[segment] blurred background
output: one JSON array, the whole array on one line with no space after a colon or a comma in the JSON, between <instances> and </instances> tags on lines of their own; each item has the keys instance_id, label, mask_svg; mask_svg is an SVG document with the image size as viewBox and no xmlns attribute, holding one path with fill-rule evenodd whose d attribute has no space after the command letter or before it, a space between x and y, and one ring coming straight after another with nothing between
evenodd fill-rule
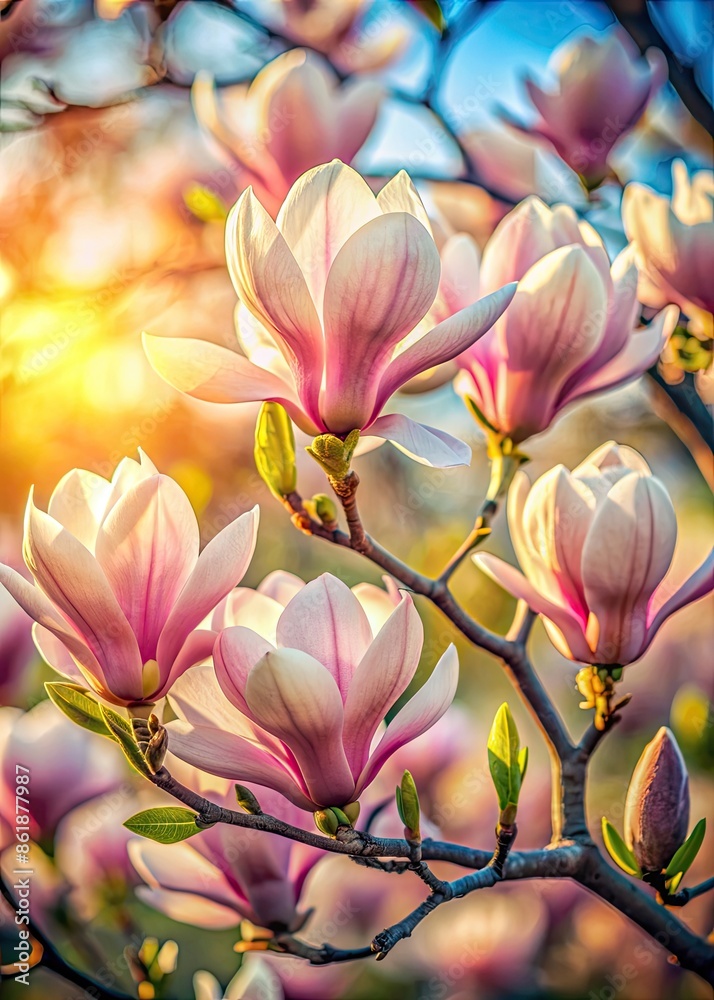
<instances>
[{"instance_id":1,"label":"blurred background","mask_svg":"<svg viewBox=\"0 0 714 1000\"><path fill-rule=\"evenodd\" d=\"M224 267L224 212L250 182L278 204L293 178L264 170L284 130L286 140L350 160L377 188L403 167L416 182L440 239L467 230L482 247L500 218L528 193L572 205L597 228L613 256L625 243L619 208L622 186L635 179L670 195L672 160L684 159L691 171L711 166L713 4L703 2L513 2L364 0L0 0L0 397L0 559L20 568L23 510L32 484L43 508L60 476L77 465L109 477L120 458L143 448L190 496L206 539L258 501L263 525L247 586L279 567L309 579L329 569L351 584L380 578L368 562L298 534L255 472L252 455L256 405L212 407L183 397L156 377L141 351L140 331L234 343L235 295ZM667 963L663 952L618 914L574 885L532 884L500 886L440 910L383 963L316 971L277 961L286 997L429 1000L444 998L704 998L710 993L700 980ZM142 907L117 857L111 878L98 846L136 807L138 787L114 760L105 787L82 793L43 830L43 923L65 955L133 996L132 965L147 934L179 944L176 968L156 980L157 997L190 1000L194 971L209 968L224 986L238 968L234 933L198 931ZM675 569L682 573L698 563L712 533L711 464L702 441L711 340L689 337L638 383L576 406L526 447L531 479L559 462L571 467L609 438L638 448L673 496L680 529ZM532 756L519 817L519 847L541 846L549 837L549 773L546 750L495 661L461 641L440 615L421 602L427 633L418 685L450 641L457 641L462 667L458 705L439 765L417 746L398 763L412 768L443 837L483 847L491 843L496 805L487 772L485 737L497 706L507 697ZM712 812L712 601L707 598L668 622L643 660L628 669L622 686L635 697L593 762L587 805L595 831L603 814L620 827L627 781L641 750L660 725L672 725L691 771L693 821ZM535 118L524 80L552 81L554 51L585 33L599 37L619 23L642 51L653 44L667 55L670 76L635 127L615 143L605 181L591 193L547 141L527 130ZM363 515L371 533L424 573L436 572L467 533L488 483L485 442L450 385L399 400L400 411L448 430L472 444L471 468L439 470L417 466L388 445L358 459ZM331 859L314 871L307 896L319 909L307 939L359 945L418 903L422 888ZM23 709L36 711L52 672L36 658L27 620L3 591L0 595L0 704L0 747ZM291 49L307 50L326 81L318 109L300 117L299 96L288 89L266 109L266 85L245 91L262 68ZM469 612L492 629L506 631L516 603L466 562L455 577L454 591ZM576 666L560 657L536 625L533 659L575 734L587 725L574 684ZM28 988L3 980L3 998L84 996L37 969ZM358 87L364 115L349 142L332 134L344 88ZM33 730L48 759L64 753L69 734L40 711ZM704 895L681 915L701 935L713 927L714 900ZM319 468L306 455L300 466L300 492L308 496L325 488ZM513 559L503 514L498 516L488 549ZM695 883L712 871L714 840L710 835L689 877ZM348 901L349 919L335 919L335 907ZM322 136L308 132L315 120L326 122ZM689 432L693 412L701 432ZM80 828L80 848L68 848Z\"/></svg>"}]
</instances>

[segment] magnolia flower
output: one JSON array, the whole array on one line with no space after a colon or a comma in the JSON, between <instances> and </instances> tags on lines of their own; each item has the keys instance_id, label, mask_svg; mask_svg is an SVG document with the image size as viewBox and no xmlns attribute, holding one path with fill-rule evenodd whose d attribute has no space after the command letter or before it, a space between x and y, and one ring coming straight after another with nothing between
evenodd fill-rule
<instances>
[{"instance_id":1,"label":"magnolia flower","mask_svg":"<svg viewBox=\"0 0 714 1000\"><path fill-rule=\"evenodd\" d=\"M275 223L250 189L241 196L229 215L226 236L227 260L233 283L253 325L242 322L239 334L244 355L202 340L144 337L151 365L171 384L194 397L213 402L273 400L282 404L298 426L311 436L329 432L343 438L354 428L393 442L406 453L427 464L446 466L468 462L470 450L451 436L396 414L380 415L391 395L416 374L458 355L484 334L511 300L516 286L506 287L464 309L413 342L404 342L434 302L439 282L439 257L422 203L406 173L401 172L375 197L360 175L337 160L307 172L292 186Z\"/></svg>"},{"instance_id":2,"label":"magnolia flower","mask_svg":"<svg viewBox=\"0 0 714 1000\"><path fill-rule=\"evenodd\" d=\"M277 622L275 645L249 628L234 625L221 632L214 649L215 678L210 667L200 666L186 674L172 691L171 702L181 721L169 723L169 746L175 755L201 769L233 780L254 782L275 789L300 808L312 811L331 806L344 807L356 801L394 751L430 728L443 715L453 699L458 677L458 661L453 645L444 653L428 681L396 714L370 753L372 742L387 712L406 690L418 667L424 631L410 595L405 595L375 635L359 599L340 581L327 573L303 587L288 603Z\"/></svg>"},{"instance_id":3,"label":"magnolia flower","mask_svg":"<svg viewBox=\"0 0 714 1000\"><path fill-rule=\"evenodd\" d=\"M297 49L279 55L265 66L248 87L241 86L222 93L219 107L212 78L201 72L193 85L192 98L197 119L236 160L245 172L245 183L250 183L262 203L274 218L293 183L307 170L337 157L349 164L364 143L375 123L382 96L382 88L374 82L358 81L342 85L329 65L316 54Z\"/></svg>"},{"instance_id":4,"label":"magnolia flower","mask_svg":"<svg viewBox=\"0 0 714 1000\"><path fill-rule=\"evenodd\" d=\"M671 200L640 184L632 183L625 188L622 204L623 221L628 238L633 241L640 270L639 295L642 303L656 308L667 302L675 302L689 318L694 328L706 336L713 337L714 290L711 276L714 271L714 172L700 170L690 180L685 163L679 160L672 163L673 193Z\"/></svg>"},{"instance_id":5,"label":"magnolia flower","mask_svg":"<svg viewBox=\"0 0 714 1000\"><path fill-rule=\"evenodd\" d=\"M546 429L562 409L582 397L621 385L637 377L655 362L677 321L676 307L664 308L647 327L638 328L637 273L632 246L622 251L611 266L601 239L588 223L578 220L572 208L562 205L551 210L539 199L531 196L515 208L499 225L485 248L480 274L479 294L489 293L507 281L519 281L514 299L489 333L461 355L457 362L463 369L456 381L457 391L474 403L481 416L497 433L518 443ZM450 273L462 276L454 282L457 293L453 308L461 308L474 294L475 277L463 279L475 266L476 252L465 236L453 252L459 259L448 263Z\"/></svg>"},{"instance_id":6,"label":"magnolia flower","mask_svg":"<svg viewBox=\"0 0 714 1000\"><path fill-rule=\"evenodd\" d=\"M635 126L649 102L667 78L667 64L663 53L657 49L649 49L643 59L629 35L622 29L614 28L598 38L586 34L556 50L552 60L557 72L555 91L545 91L530 80L525 81L529 96L540 116L534 125L528 126L528 132L543 136L551 142L563 160L591 184L598 184L606 174L608 155L618 140Z\"/></svg>"},{"instance_id":7,"label":"magnolia flower","mask_svg":"<svg viewBox=\"0 0 714 1000\"><path fill-rule=\"evenodd\" d=\"M475 555L475 562L502 586L541 615L552 642L561 653L570 659L596 665L626 665L638 659L647 649L663 622L678 610L714 589L714 553L684 582L676 587L666 575L672 560L677 534L676 516L668 493L636 451L610 442L597 449L571 473L561 465L544 474L531 488L524 473L518 472L508 496L508 522L515 551L525 575L492 555Z\"/></svg>"},{"instance_id":8,"label":"magnolia flower","mask_svg":"<svg viewBox=\"0 0 714 1000\"><path fill-rule=\"evenodd\" d=\"M143 839L132 839L128 848L132 862L147 885L137 887L136 894L144 902L175 920L201 927L217 929L237 926L243 919L272 930L297 930L306 919L296 911L305 878L322 855L318 850L276 835L218 823L185 843L169 845L156 843ZM304 812L269 789L256 789L263 809L293 825L303 825ZM235 792L232 783L197 775L199 790L227 808L235 808Z\"/></svg>"},{"instance_id":9,"label":"magnolia flower","mask_svg":"<svg viewBox=\"0 0 714 1000\"><path fill-rule=\"evenodd\" d=\"M36 508L31 492L25 520L24 557L37 585L33 586L15 571L0 564L0 581L37 624L33 635L40 653L53 668L76 681L86 681L102 698L119 705L151 704L161 698L184 670L210 655L215 633L195 628L241 578L252 557L257 532L258 507L242 515L217 534L199 556L199 527L187 496L171 478L160 474L143 452L139 462L126 458L118 466L111 481L84 470L74 469L61 480L50 498L48 514Z\"/></svg>"},{"instance_id":10,"label":"magnolia flower","mask_svg":"<svg viewBox=\"0 0 714 1000\"><path fill-rule=\"evenodd\" d=\"M633 772L627 794L624 819L625 839L642 871L659 871L665 869L687 836L690 806L689 787L687 768L675 737L667 727L661 727L655 737L645 748Z\"/></svg>"},{"instance_id":11,"label":"magnolia flower","mask_svg":"<svg viewBox=\"0 0 714 1000\"><path fill-rule=\"evenodd\" d=\"M116 789L125 781L126 773L122 762L109 743L72 723L48 701L42 701L26 713L14 708L0 708L0 745L2 749L2 763L0 773L0 813L14 828L16 812L15 794L18 774L29 774L29 796L22 799L29 808L29 830L33 839L46 839L52 836L60 820L78 805L90 799ZM16 772L17 765L29 771Z\"/></svg>"}]
</instances>

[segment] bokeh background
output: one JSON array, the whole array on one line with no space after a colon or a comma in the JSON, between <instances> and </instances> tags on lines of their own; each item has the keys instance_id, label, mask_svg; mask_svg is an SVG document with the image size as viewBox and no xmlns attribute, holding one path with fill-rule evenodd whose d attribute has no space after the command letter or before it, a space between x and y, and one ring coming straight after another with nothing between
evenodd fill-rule
<instances>
[{"instance_id":1,"label":"bokeh background","mask_svg":"<svg viewBox=\"0 0 714 1000\"><path fill-rule=\"evenodd\" d=\"M19 566L24 504L31 484L42 507L62 474L77 465L109 476L120 458L141 448L186 490L200 519L204 540L258 501L263 521L248 586L280 566L309 580L328 569L351 584L380 577L366 561L296 533L255 472L252 455L256 405L213 407L182 397L154 375L141 350L140 331L232 343L235 296L223 262L223 213L248 182L244 169L197 121L189 95L197 72L210 72L226 100L281 52L300 45L322 54L342 78L375 80L383 90L376 122L353 163L377 188L400 168L409 170L441 235L466 229L482 246L504 212L529 193L572 204L599 230L613 254L625 244L618 207L622 184L637 179L669 194L671 161L682 157L692 170L711 166L711 140L670 83L660 92L635 130L618 142L610 162L612 175L590 200L578 178L547 145L504 125L502 112L526 122L533 117L523 78L550 79L552 53L567 39L606 32L616 21L655 29L705 105L710 99L714 8L703 2L478 2L410 3L405 0L262 0L222 3L205 0L4 0L0 28L2 133L0 142L0 558ZM694 1000L709 994L702 982L667 963L663 953L621 916L573 885L504 885L441 909L383 963L314 972L283 962L285 995L356 1000L494 997ZM201 931L170 921L138 903L120 865L109 879L101 845L137 806L138 786L118 762L106 763L94 737L77 749L44 706L29 737L60 783L57 761L87 754L108 777L99 797L47 828L42 921L68 957L132 994L131 958L147 935L178 943L178 967L158 985L158 997L190 1000L194 971L209 968L224 986L238 968L234 933ZM463 671L444 758L416 749L399 757L425 786L431 819L447 838L484 847L490 845L496 807L487 771L485 738L496 707L507 697L532 756L519 819L519 847L541 846L549 836L549 772L545 748L494 660L461 641L438 612L419 604L428 631L418 684L450 641L457 641ZM645 657L626 671L623 686L635 695L621 722L593 761L587 806L595 832L603 814L620 826L628 777L645 743L663 723L673 726L690 768L694 820L712 810L712 602L708 598L668 622ZM364 520L374 535L423 572L436 572L468 531L488 482L485 442L450 386L399 400L399 410L460 435L474 448L471 468L438 470L417 466L388 445L358 459ZM700 441L694 459L669 394L649 375L636 384L579 405L527 446L531 479L559 462L572 466L608 438L637 447L670 490L679 518L678 569L692 569L712 538L712 506ZM308 895L319 909L307 938L357 945L416 905L422 888L331 859L313 875ZM49 671L28 642L29 622L0 593L0 703L37 713ZM560 658L536 626L534 660L574 734L587 724L574 687L575 665ZM466 563L454 579L455 594L480 622L505 632L515 602ZM75 997L75 989L36 969L29 989L3 980L3 998ZM713 927L714 900L702 896L681 915L701 934ZM308 496L325 488L319 468L306 456L300 460L300 492ZM671 356L656 374L670 386L694 380ZM690 875L694 883L712 871L714 840L710 835ZM503 514L487 546L512 558ZM0 746L17 713L0 709Z\"/></svg>"}]
</instances>

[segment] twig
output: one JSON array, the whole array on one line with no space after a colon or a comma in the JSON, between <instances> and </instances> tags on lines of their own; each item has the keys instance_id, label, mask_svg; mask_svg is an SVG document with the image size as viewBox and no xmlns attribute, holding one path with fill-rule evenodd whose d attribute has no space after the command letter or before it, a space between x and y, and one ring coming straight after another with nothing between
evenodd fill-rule
<instances>
[{"instance_id":1,"label":"twig","mask_svg":"<svg viewBox=\"0 0 714 1000\"><path fill-rule=\"evenodd\" d=\"M683 906L693 899L714 889L714 875L708 879L695 886L683 889L672 895L668 895L665 901L667 906Z\"/></svg>"}]
</instances>

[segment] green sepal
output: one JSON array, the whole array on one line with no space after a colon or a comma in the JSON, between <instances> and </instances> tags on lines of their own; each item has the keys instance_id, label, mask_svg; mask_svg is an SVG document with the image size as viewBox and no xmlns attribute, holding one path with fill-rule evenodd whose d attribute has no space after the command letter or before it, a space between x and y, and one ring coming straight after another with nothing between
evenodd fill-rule
<instances>
[{"instance_id":1,"label":"green sepal","mask_svg":"<svg viewBox=\"0 0 714 1000\"><path fill-rule=\"evenodd\" d=\"M525 777L527 770L529 758L529 754L528 747L524 747L520 749L518 756L518 763L521 776L521 786Z\"/></svg>"},{"instance_id":2,"label":"green sepal","mask_svg":"<svg viewBox=\"0 0 714 1000\"><path fill-rule=\"evenodd\" d=\"M519 745L519 737L516 725L507 703L503 703L497 712L487 742L489 767L497 795L500 809L504 812L509 806L516 806L519 798L522 777L521 768L521 755Z\"/></svg>"},{"instance_id":3,"label":"green sepal","mask_svg":"<svg viewBox=\"0 0 714 1000\"><path fill-rule=\"evenodd\" d=\"M106 706L101 705L100 709L102 717L113 738L121 747L128 761L133 768L145 777L151 777L152 773L137 743L132 726L127 719Z\"/></svg>"},{"instance_id":4,"label":"green sepal","mask_svg":"<svg viewBox=\"0 0 714 1000\"><path fill-rule=\"evenodd\" d=\"M701 819L696 825L684 843L675 853L665 871L665 878L673 878L680 874L684 875L695 859L701 847L706 831L706 819Z\"/></svg>"},{"instance_id":5,"label":"green sepal","mask_svg":"<svg viewBox=\"0 0 714 1000\"><path fill-rule=\"evenodd\" d=\"M633 854L617 831L607 819L602 817L602 834L605 846L610 856L621 869L630 875L641 878L643 874Z\"/></svg>"},{"instance_id":6,"label":"green sepal","mask_svg":"<svg viewBox=\"0 0 714 1000\"><path fill-rule=\"evenodd\" d=\"M102 716L101 708L98 702L87 694L85 690L78 685L58 682L45 682L45 688L50 699L56 707L66 715L71 721L85 729L112 739L114 735L108 728Z\"/></svg>"},{"instance_id":7,"label":"green sepal","mask_svg":"<svg viewBox=\"0 0 714 1000\"><path fill-rule=\"evenodd\" d=\"M129 818L123 825L134 833L162 844L171 844L181 842L200 832L204 828L197 825L197 813L184 808L171 806L173 807L157 807L142 811Z\"/></svg>"}]
</instances>

